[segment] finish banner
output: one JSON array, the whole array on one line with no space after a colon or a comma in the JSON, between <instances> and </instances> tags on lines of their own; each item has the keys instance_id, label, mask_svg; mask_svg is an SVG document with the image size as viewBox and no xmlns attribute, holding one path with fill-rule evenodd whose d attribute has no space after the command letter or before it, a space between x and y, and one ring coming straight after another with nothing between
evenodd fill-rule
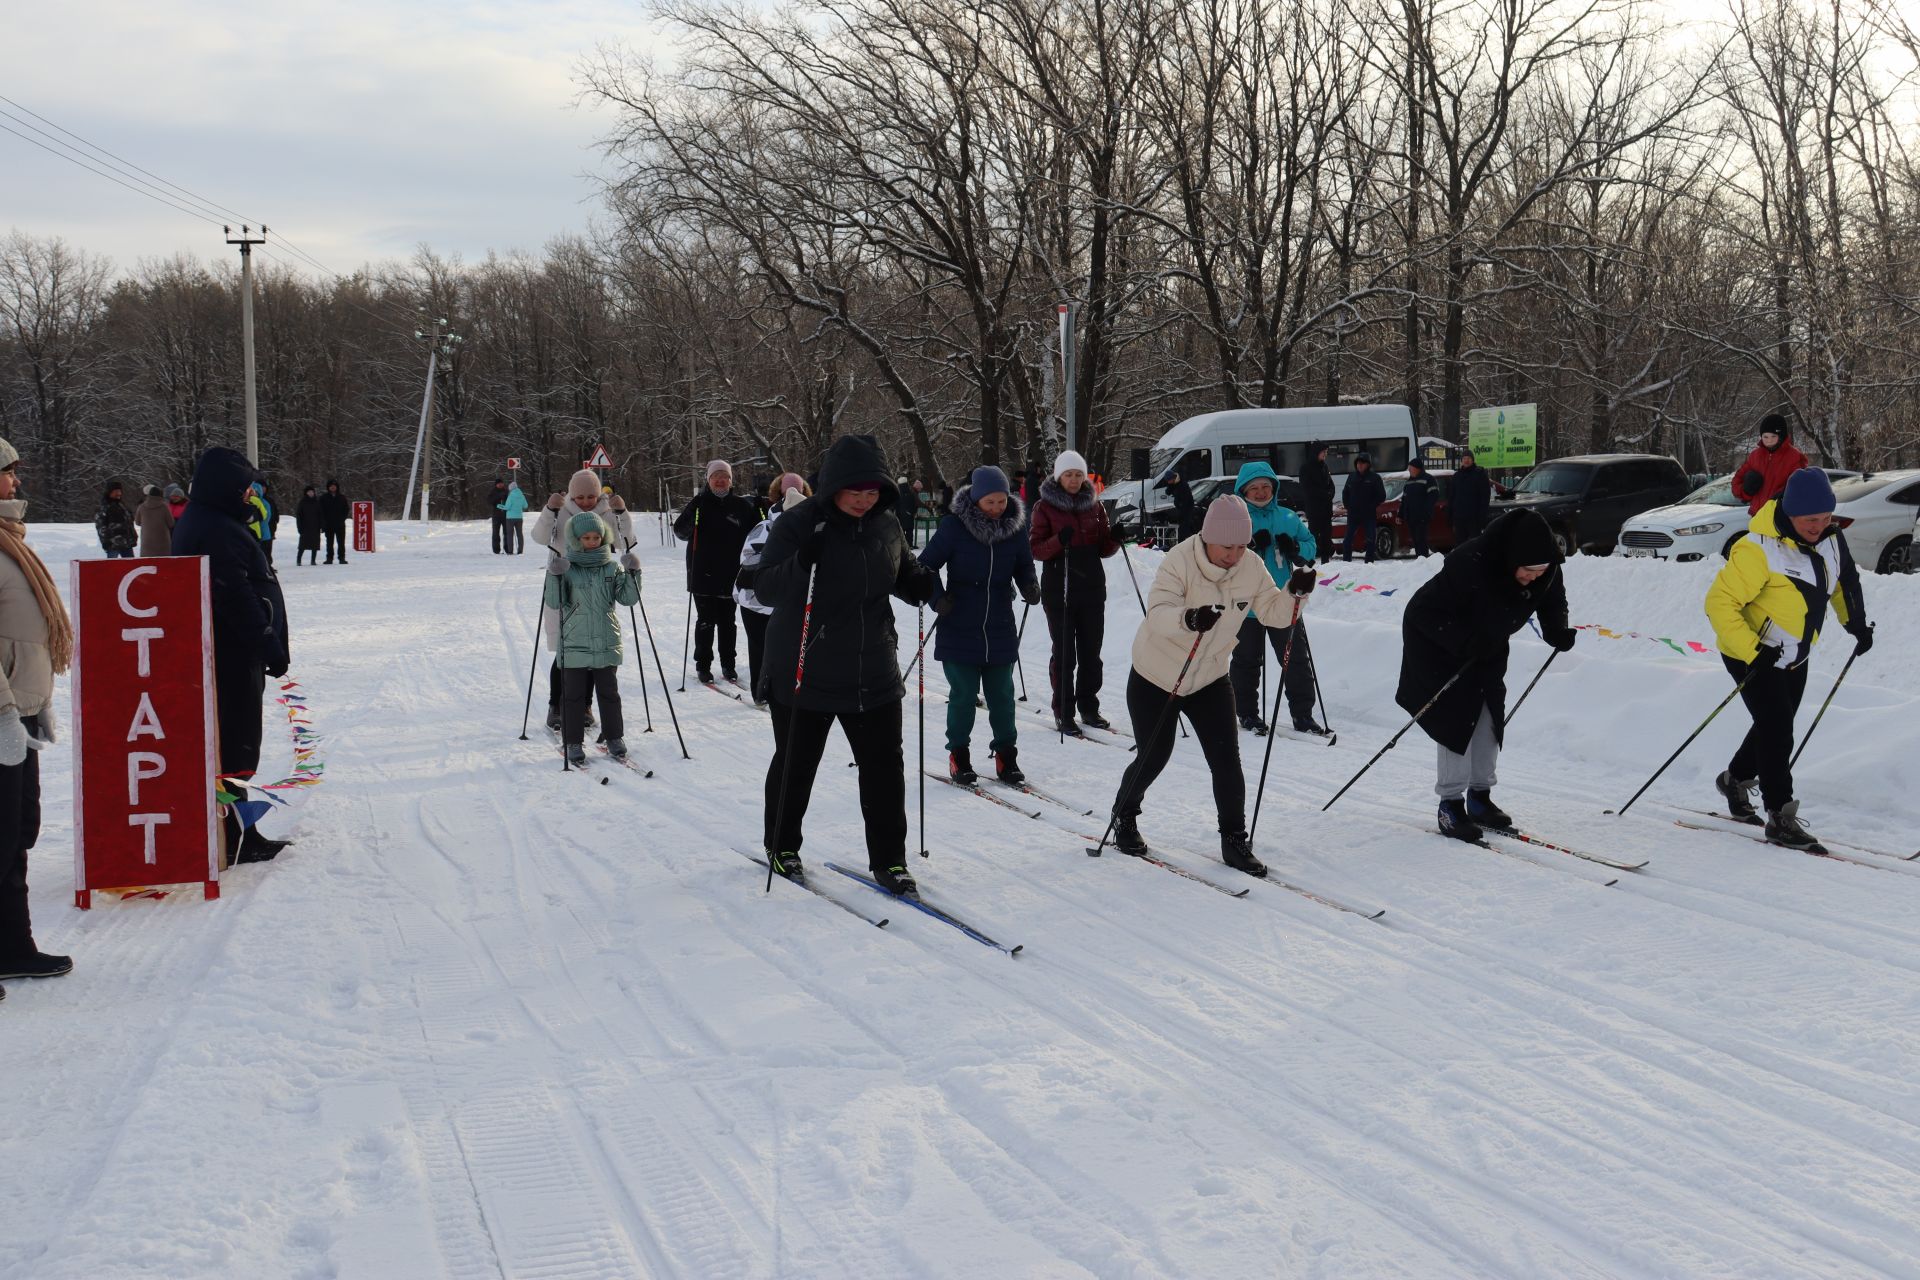
<instances>
[{"instance_id":1,"label":"finish banner","mask_svg":"<svg viewBox=\"0 0 1920 1280\"><path fill-rule=\"evenodd\" d=\"M354 551L362 553L376 552L374 504L371 500L356 500L351 503Z\"/></svg>"}]
</instances>

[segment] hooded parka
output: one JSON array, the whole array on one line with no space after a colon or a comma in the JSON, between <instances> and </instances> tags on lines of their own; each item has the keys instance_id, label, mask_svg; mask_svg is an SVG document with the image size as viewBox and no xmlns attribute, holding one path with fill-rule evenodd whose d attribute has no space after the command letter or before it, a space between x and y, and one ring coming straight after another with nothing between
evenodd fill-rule
<instances>
[{"instance_id":1,"label":"hooded parka","mask_svg":"<svg viewBox=\"0 0 1920 1280\"><path fill-rule=\"evenodd\" d=\"M950 511L920 554L920 562L935 571L945 569L945 585L936 597L952 596L955 604L941 616L934 649L935 660L981 666L1005 665L1015 662L1018 638L1013 606L1015 587L1027 590L1037 586L1034 562L1026 531L1026 507L1018 495L1008 494L1008 506L998 519L987 517L973 501L971 484L956 492Z\"/></svg>"}]
</instances>

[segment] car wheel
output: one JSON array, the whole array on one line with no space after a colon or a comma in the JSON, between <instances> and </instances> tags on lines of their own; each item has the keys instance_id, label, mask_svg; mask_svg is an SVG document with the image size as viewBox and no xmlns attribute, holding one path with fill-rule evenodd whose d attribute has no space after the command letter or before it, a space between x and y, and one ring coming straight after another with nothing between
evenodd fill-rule
<instances>
[{"instance_id":1,"label":"car wheel","mask_svg":"<svg viewBox=\"0 0 1920 1280\"><path fill-rule=\"evenodd\" d=\"M1391 559L1398 551L1396 535L1392 527L1383 525L1376 528L1374 551L1377 559Z\"/></svg>"},{"instance_id":2,"label":"car wheel","mask_svg":"<svg viewBox=\"0 0 1920 1280\"><path fill-rule=\"evenodd\" d=\"M1902 574L1911 572L1912 544L1910 537L1900 537L1893 540L1884 548L1879 560L1878 572L1885 574Z\"/></svg>"},{"instance_id":3,"label":"car wheel","mask_svg":"<svg viewBox=\"0 0 1920 1280\"><path fill-rule=\"evenodd\" d=\"M1721 551L1723 559L1730 558L1731 550L1747 535L1743 532L1739 532L1728 538Z\"/></svg>"},{"instance_id":4,"label":"car wheel","mask_svg":"<svg viewBox=\"0 0 1920 1280\"><path fill-rule=\"evenodd\" d=\"M1575 554L1577 549L1569 531L1562 527L1553 527L1552 536L1556 547L1563 559L1570 558Z\"/></svg>"}]
</instances>

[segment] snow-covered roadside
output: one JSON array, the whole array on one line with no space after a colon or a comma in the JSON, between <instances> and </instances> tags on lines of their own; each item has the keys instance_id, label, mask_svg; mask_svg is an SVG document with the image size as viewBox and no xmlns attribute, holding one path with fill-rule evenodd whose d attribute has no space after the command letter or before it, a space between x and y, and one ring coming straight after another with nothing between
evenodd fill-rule
<instances>
[{"instance_id":1,"label":"snow-covered roadside","mask_svg":"<svg viewBox=\"0 0 1920 1280\"><path fill-rule=\"evenodd\" d=\"M1514 726L1500 795L1541 834L1654 860L1613 889L1583 863L1524 863L1429 836L1431 747L1415 734L1330 813L1318 808L1404 718L1392 704L1400 604L1436 562L1336 567L1398 594L1322 592L1310 623L1338 746L1278 741L1258 847L1279 873L1390 910L1371 925L1265 885L1238 902L1131 861L1085 859L1071 834L930 783L927 889L1028 951L1012 962L908 911L880 932L759 875L726 845L754 843L768 738L765 717L692 686L675 700L695 761L680 762L656 681L653 735L633 734L656 777L566 778L539 742L517 743L540 561L489 556L483 526L384 527L382 552L341 567L285 568L296 651L330 766L278 863L236 870L222 897L70 908L70 756L52 752L33 900L44 945L76 954L72 979L11 986L0 1020L0 1276L1327 1276L1920 1275L1920 959L1916 876L1837 865L1673 826L1664 802L1701 803L1740 726L1720 722L1626 820L1604 819L1727 690L1718 660L1588 634L1551 669ZM1916 847L1912 640L1920 621L1920 580L1868 579L1881 644L1856 667L1800 771L1808 818L1823 835ZM1580 559L1570 569L1575 621L1711 641L1698 601L1708 568ZM1149 798L1143 829L1183 864L1218 875L1206 775L1190 742ZM1036 716L1021 755L1036 783L1104 811L1126 757L1114 747L1055 741ZM854 781L835 742L808 820L809 855L860 858ZM674 685L685 613L676 554L642 540L648 610ZM1106 652L1114 713L1138 606L1114 560ZM90 546L90 529L35 529L50 562ZM1025 638L1028 687L1043 702L1046 636L1037 618ZM1548 652L1530 638L1515 646L1518 680ZM943 706L929 703L927 761L938 762ZM1819 657L1812 686L1824 694L1845 644ZM631 720L644 723L632 665L622 676ZM1250 782L1263 743L1242 740ZM1143 588L1156 557L1133 553Z\"/></svg>"}]
</instances>

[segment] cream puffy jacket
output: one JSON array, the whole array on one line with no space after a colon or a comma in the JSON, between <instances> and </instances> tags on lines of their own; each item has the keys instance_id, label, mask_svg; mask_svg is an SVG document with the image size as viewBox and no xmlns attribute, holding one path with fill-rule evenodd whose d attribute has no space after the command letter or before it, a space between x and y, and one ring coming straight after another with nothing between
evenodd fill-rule
<instances>
[{"instance_id":1,"label":"cream puffy jacket","mask_svg":"<svg viewBox=\"0 0 1920 1280\"><path fill-rule=\"evenodd\" d=\"M48 645L48 626L26 574L11 557L0 552L0 710L16 708L22 717L40 714L51 703L54 681ZM24 520L25 500L0 501L0 518Z\"/></svg>"},{"instance_id":2,"label":"cream puffy jacket","mask_svg":"<svg viewBox=\"0 0 1920 1280\"><path fill-rule=\"evenodd\" d=\"M1152 582L1146 617L1135 636L1131 655L1132 667L1159 689L1171 692L1197 636L1185 626L1184 613L1191 609L1223 604L1226 611L1215 626L1203 636L1180 688L1184 696L1226 675L1241 624L1250 609L1268 627L1290 627L1296 618L1296 599L1274 583L1261 557L1248 552L1232 570L1218 568L1207 558L1202 537L1196 534L1179 543L1166 557Z\"/></svg>"}]
</instances>

